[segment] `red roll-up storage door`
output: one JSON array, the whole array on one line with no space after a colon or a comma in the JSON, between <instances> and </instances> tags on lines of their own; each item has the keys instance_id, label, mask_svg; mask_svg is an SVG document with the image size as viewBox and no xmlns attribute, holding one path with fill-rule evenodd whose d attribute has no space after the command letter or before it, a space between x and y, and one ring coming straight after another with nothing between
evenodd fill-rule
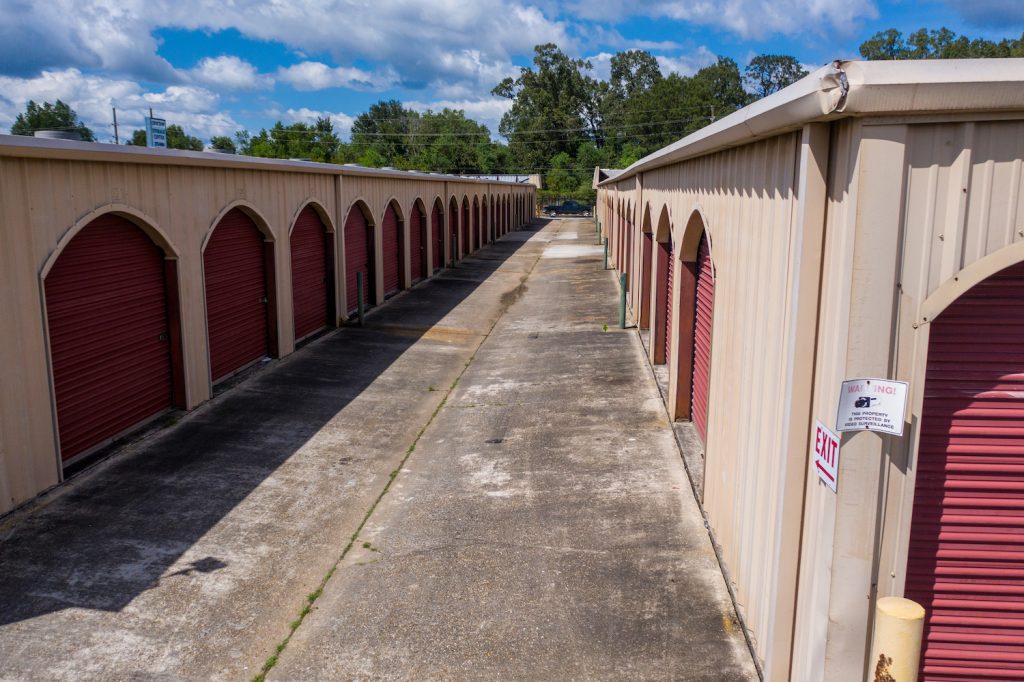
<instances>
[{"instance_id":1,"label":"red roll-up storage door","mask_svg":"<svg viewBox=\"0 0 1024 682\"><path fill-rule=\"evenodd\" d=\"M434 272L438 271L442 266L444 262L443 251L443 240L442 219L441 210L435 202L431 212L431 224L433 255L433 268Z\"/></svg>"},{"instance_id":2,"label":"red roll-up storage door","mask_svg":"<svg viewBox=\"0 0 1024 682\"><path fill-rule=\"evenodd\" d=\"M475 222L477 229L477 247L479 248L487 243L486 234L486 216L487 212L486 205L486 200L480 205L475 206Z\"/></svg>"},{"instance_id":3,"label":"red roll-up storage door","mask_svg":"<svg viewBox=\"0 0 1024 682\"><path fill-rule=\"evenodd\" d=\"M715 281L713 266L706 237L702 236L699 244L696 267L696 307L694 320L694 338L691 389L692 420L702 440L706 438L709 387L710 381L711 345Z\"/></svg>"},{"instance_id":4,"label":"red roll-up storage door","mask_svg":"<svg viewBox=\"0 0 1024 682\"><path fill-rule=\"evenodd\" d=\"M446 254L446 259L450 258L452 262L457 261L459 250L458 244L459 222L459 211L457 203L453 201L449 205L449 253Z\"/></svg>"},{"instance_id":5,"label":"red roll-up storage door","mask_svg":"<svg viewBox=\"0 0 1024 682\"><path fill-rule=\"evenodd\" d=\"M417 281L423 278L425 273L424 261L425 257L423 227L423 216L418 204L414 204L410 214L409 226L410 256L410 275L412 281Z\"/></svg>"},{"instance_id":6,"label":"red roll-up storage door","mask_svg":"<svg viewBox=\"0 0 1024 682\"><path fill-rule=\"evenodd\" d=\"M672 309L675 261L674 252L674 246L670 235L668 242L667 283L665 299L665 363L669 364L671 359L672 343L673 338L672 333L673 326Z\"/></svg>"},{"instance_id":7,"label":"red roll-up storage door","mask_svg":"<svg viewBox=\"0 0 1024 682\"><path fill-rule=\"evenodd\" d=\"M329 294L328 289L329 259L327 230L316 211L307 205L297 219L290 238L294 324L296 341L328 326L331 314L328 308Z\"/></svg>"},{"instance_id":8,"label":"red roll-up storage door","mask_svg":"<svg viewBox=\"0 0 1024 682\"><path fill-rule=\"evenodd\" d=\"M462 220L463 250L463 254L466 255L472 252L471 238L470 233L470 213L468 203L463 203Z\"/></svg>"},{"instance_id":9,"label":"red roll-up storage door","mask_svg":"<svg viewBox=\"0 0 1024 682\"><path fill-rule=\"evenodd\" d=\"M132 427L172 407L172 385L168 321L164 272L164 254L141 229L124 218L107 214L91 222L70 241L45 278L45 294L51 358L56 399L61 458L65 461L105 442Z\"/></svg>"},{"instance_id":10,"label":"red roll-up storage door","mask_svg":"<svg viewBox=\"0 0 1024 682\"><path fill-rule=\"evenodd\" d=\"M922 680L1024 680L1024 264L1017 264L973 287L930 323L928 356L917 463L916 487L909 548L905 595L926 608L925 640L922 653Z\"/></svg>"},{"instance_id":11,"label":"red roll-up storage door","mask_svg":"<svg viewBox=\"0 0 1024 682\"><path fill-rule=\"evenodd\" d=\"M401 259L399 225L397 214L392 205L388 205L383 218L382 227L383 262L383 276L384 296L390 296L399 290L400 282L400 267Z\"/></svg>"},{"instance_id":12,"label":"red roll-up storage door","mask_svg":"<svg viewBox=\"0 0 1024 682\"><path fill-rule=\"evenodd\" d=\"M212 380L216 381L261 358L268 354L268 307L263 234L245 213L236 208L228 212L216 226L203 254L208 332Z\"/></svg>"},{"instance_id":13,"label":"red roll-up storage door","mask_svg":"<svg viewBox=\"0 0 1024 682\"><path fill-rule=\"evenodd\" d=\"M372 305L374 299L372 295L373 287L371 262L372 254L372 248L367 221L358 207L353 207L350 211L345 224L345 241L346 285L347 313L350 315L358 309L358 296L357 273L362 273L364 305Z\"/></svg>"}]
</instances>

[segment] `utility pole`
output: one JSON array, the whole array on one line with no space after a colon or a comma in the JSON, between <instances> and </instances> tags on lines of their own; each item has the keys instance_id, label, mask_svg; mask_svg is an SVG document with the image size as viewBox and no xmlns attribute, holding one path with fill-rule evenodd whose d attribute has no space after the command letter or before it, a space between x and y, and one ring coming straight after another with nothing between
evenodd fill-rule
<instances>
[{"instance_id":1,"label":"utility pole","mask_svg":"<svg viewBox=\"0 0 1024 682\"><path fill-rule=\"evenodd\" d=\"M118 123L116 113L116 107L112 107L113 117L113 123L115 139L115 144L119 145Z\"/></svg>"}]
</instances>

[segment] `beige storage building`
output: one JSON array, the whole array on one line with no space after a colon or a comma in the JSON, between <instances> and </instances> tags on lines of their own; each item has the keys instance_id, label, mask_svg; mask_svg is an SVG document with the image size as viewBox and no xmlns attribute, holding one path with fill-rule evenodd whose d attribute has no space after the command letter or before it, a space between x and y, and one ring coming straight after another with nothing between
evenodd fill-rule
<instances>
[{"instance_id":1,"label":"beige storage building","mask_svg":"<svg viewBox=\"0 0 1024 682\"><path fill-rule=\"evenodd\" d=\"M61 482L66 470L128 431L173 409L192 409L211 397L215 383L263 359L291 354L297 341L343 322L358 309L359 288L367 305L377 304L508 231L521 227L532 217L535 189L532 185L432 174L0 135L0 385L0 514Z\"/></svg>"},{"instance_id":2,"label":"beige storage building","mask_svg":"<svg viewBox=\"0 0 1024 682\"><path fill-rule=\"evenodd\" d=\"M874 602L883 595L907 595L927 607L922 680L1024 679L1024 108L1024 59L897 62L838 62L620 171L595 171L600 223L610 248L610 264L627 276L628 304L655 364L668 362L667 406L690 447L689 468L766 680L861 681L876 664L868 659ZM909 385L901 436L863 430L841 433L836 493L818 475L812 451L819 442L818 424L835 431L843 380L892 379Z\"/></svg>"}]
</instances>

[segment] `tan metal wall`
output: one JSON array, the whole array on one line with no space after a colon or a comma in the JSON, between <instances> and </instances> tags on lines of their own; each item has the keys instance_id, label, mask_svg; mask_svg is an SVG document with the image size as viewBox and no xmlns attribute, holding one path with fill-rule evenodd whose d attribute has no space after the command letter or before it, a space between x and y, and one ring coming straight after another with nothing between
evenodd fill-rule
<instances>
[{"instance_id":1,"label":"tan metal wall","mask_svg":"<svg viewBox=\"0 0 1024 682\"><path fill-rule=\"evenodd\" d=\"M794 416L792 400L800 395L793 383L799 378L793 350L801 334L814 333L812 324L798 328L794 323L802 309L794 250L800 222L795 193L800 177L802 133L797 132L644 173L628 186L619 183L614 200L633 204L633 309L640 304L641 232L648 220L658 239L659 218L666 207L678 258L683 244L695 238L684 232L688 225L704 225L710 240L716 280L704 506L734 582L737 598L755 640L757 651L772 676L787 669L795 587L804 460L792 446L792 419L799 419L798 437L805 437L806 414ZM680 352L673 347L669 370L671 411ZM673 320L679 320L679 277L675 278ZM802 376L805 402L811 377ZM652 282L664 276L653 265ZM664 323L655 312L651 326ZM616 219L607 223L614 232Z\"/></svg>"},{"instance_id":2,"label":"tan metal wall","mask_svg":"<svg viewBox=\"0 0 1024 682\"><path fill-rule=\"evenodd\" d=\"M464 181L426 175L376 176L314 167L308 172L286 169L278 170L245 159L195 161L171 158L167 165L137 155L121 155L96 145L97 152L64 152L47 149L35 156L0 146L0 335L0 482L0 514L61 481L48 362L41 274L76 232L102 213L116 211L159 235L172 247L178 261L185 383L188 408L192 408L211 397L211 387L207 347L201 247L221 215L239 205L262 223L275 242L278 338L281 356L294 350L289 234L295 218L305 205L313 201L329 224L337 231L335 294L339 312L344 309L344 266L342 228L347 210L358 198L366 201L379 227L388 200L397 200L404 218L419 197L428 213L435 197L447 198L449 192L482 197L488 194L532 198L534 186ZM406 248L405 265L408 282L409 255Z\"/></svg>"},{"instance_id":3,"label":"tan metal wall","mask_svg":"<svg viewBox=\"0 0 1024 682\"><path fill-rule=\"evenodd\" d=\"M929 321L972 285L1024 258L1024 120L971 120L873 119L836 124L822 296L813 414L827 424L834 422L840 382L847 377L888 377L910 382L909 412L904 438L887 437L865 432L843 435L837 496L810 477L808 483L792 679L863 680L874 597L903 594L916 469L916 451L926 369Z\"/></svg>"},{"instance_id":4,"label":"tan metal wall","mask_svg":"<svg viewBox=\"0 0 1024 682\"><path fill-rule=\"evenodd\" d=\"M923 394L929 321L973 284L1024 258L1024 123L1019 116L970 115L938 117L874 117L804 125L802 130L666 166L598 189L610 208L606 224L616 252L617 207L635 206L632 271L640 277L642 229L647 220L657 236L663 206L676 244L693 243L687 225L707 226L716 278L704 506L768 679L857 681L865 676L873 599L903 592L913 498L916 440ZM902 439L861 432L843 436L838 496L809 475L809 432L814 418L833 426L841 380L859 377L889 377L911 384L907 433ZM680 320L678 278L673 319ZM633 308L639 304L640 286L630 291ZM676 382L678 352L668 374ZM669 387L669 409L674 410L675 392ZM653 282L661 276L651 264Z\"/></svg>"}]
</instances>

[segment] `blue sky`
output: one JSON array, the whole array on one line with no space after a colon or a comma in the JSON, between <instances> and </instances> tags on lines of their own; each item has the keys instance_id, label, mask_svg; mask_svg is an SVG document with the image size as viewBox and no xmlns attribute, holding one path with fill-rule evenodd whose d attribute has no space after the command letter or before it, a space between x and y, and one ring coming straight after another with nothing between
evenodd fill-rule
<instances>
[{"instance_id":1,"label":"blue sky","mask_svg":"<svg viewBox=\"0 0 1024 682\"><path fill-rule=\"evenodd\" d=\"M113 139L110 108L116 106L123 136L141 125L147 108L203 139L241 129L258 130L277 121L311 121L319 115L331 116L344 137L354 117L380 98L396 98L417 109L457 107L494 130L509 102L490 96L492 86L530 61L533 44L552 41L574 56L591 59L597 76L606 76L610 56L621 49L644 48L658 56L663 71L689 74L723 54L742 64L758 53L790 53L810 68L836 58L856 58L858 44L878 31L892 26L903 31L944 26L973 37L1018 37L1024 29L1024 0L708 0L633 2L602 0L542 0L535 2L428 0L303 0L208 2L183 0L0 0L0 130L5 132L29 99L68 102L104 142Z\"/></svg>"}]
</instances>

